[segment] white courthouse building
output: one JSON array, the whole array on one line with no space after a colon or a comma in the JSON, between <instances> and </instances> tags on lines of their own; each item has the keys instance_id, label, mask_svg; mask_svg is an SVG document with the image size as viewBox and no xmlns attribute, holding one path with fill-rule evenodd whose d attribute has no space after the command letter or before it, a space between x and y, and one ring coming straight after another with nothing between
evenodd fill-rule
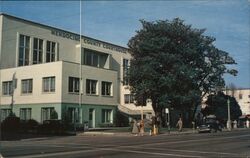
<instances>
[{"instance_id":1,"label":"white courthouse building","mask_svg":"<svg viewBox=\"0 0 250 158\"><path fill-rule=\"evenodd\" d=\"M1 120L8 116L11 110L23 120L34 119L40 122L50 119L53 109L57 112L59 120L68 117L72 122L75 120L79 123L88 122L90 127L99 127L103 124L114 123L117 109L130 115L140 114L141 107L136 107L133 103L133 98L130 94L128 82L126 75L128 71L129 63L131 56L127 48L116 45L88 37L79 35L75 33L38 23L1 13L0 18L0 100ZM145 106L143 112L152 112L151 106Z\"/></svg>"},{"instance_id":2,"label":"white courthouse building","mask_svg":"<svg viewBox=\"0 0 250 158\"><path fill-rule=\"evenodd\" d=\"M228 90L227 94L228 92L228 96L229 95L233 97L235 97L236 100L240 106L240 107L242 111L242 115L250 115L250 88L243 88L245 89L241 88L243 89Z\"/></svg>"}]
</instances>

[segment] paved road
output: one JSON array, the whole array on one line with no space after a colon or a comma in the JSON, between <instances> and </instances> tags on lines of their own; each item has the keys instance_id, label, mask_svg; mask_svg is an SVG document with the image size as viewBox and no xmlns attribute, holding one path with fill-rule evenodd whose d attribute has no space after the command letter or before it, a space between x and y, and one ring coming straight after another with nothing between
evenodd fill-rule
<instances>
[{"instance_id":1,"label":"paved road","mask_svg":"<svg viewBox=\"0 0 250 158\"><path fill-rule=\"evenodd\" d=\"M210 134L211 133L203 134L193 134L171 135L165 134L157 136L145 136L141 137L131 136L81 136L57 137L16 141L6 141L1 143L1 152L4 157L26 158L41 157L62 157L70 158L74 157L79 158L85 157L92 158L90 157L99 158L124 158L122 157L139 158L182 157L215 157L226 158L233 157L237 158L242 157L250 157L250 129L246 130L236 131Z\"/></svg>"}]
</instances>

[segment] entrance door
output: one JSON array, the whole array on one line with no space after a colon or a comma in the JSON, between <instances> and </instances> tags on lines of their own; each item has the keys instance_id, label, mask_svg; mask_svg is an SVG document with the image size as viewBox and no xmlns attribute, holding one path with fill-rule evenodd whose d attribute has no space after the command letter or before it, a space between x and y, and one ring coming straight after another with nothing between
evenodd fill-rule
<instances>
[{"instance_id":1,"label":"entrance door","mask_svg":"<svg viewBox=\"0 0 250 158\"><path fill-rule=\"evenodd\" d=\"M89 128L95 128L95 109L89 109Z\"/></svg>"}]
</instances>

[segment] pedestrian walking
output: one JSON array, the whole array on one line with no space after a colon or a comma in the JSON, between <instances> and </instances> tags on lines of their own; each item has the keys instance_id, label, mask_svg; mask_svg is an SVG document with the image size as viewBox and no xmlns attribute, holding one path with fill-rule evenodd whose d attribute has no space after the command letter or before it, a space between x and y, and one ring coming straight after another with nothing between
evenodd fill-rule
<instances>
[{"instance_id":1,"label":"pedestrian walking","mask_svg":"<svg viewBox=\"0 0 250 158\"><path fill-rule=\"evenodd\" d=\"M140 124L139 128L140 126L140 130L139 133L140 131L140 136L143 136L144 134L144 121L142 120L141 119Z\"/></svg>"},{"instance_id":2,"label":"pedestrian walking","mask_svg":"<svg viewBox=\"0 0 250 158\"><path fill-rule=\"evenodd\" d=\"M183 125L182 118L179 118L178 123L177 121L176 127L180 128L179 129L179 132L183 131L182 130Z\"/></svg>"},{"instance_id":3,"label":"pedestrian walking","mask_svg":"<svg viewBox=\"0 0 250 158\"><path fill-rule=\"evenodd\" d=\"M136 137L139 133L139 129L137 120L133 120L133 123L132 134L135 134Z\"/></svg>"}]
</instances>

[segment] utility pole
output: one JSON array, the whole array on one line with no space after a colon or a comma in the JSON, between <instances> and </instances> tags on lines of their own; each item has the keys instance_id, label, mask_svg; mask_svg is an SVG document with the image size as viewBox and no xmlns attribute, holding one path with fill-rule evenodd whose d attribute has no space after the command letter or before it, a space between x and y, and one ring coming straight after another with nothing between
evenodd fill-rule
<instances>
[{"instance_id":1,"label":"utility pole","mask_svg":"<svg viewBox=\"0 0 250 158\"><path fill-rule=\"evenodd\" d=\"M231 130L231 124L230 111L230 103L229 96L227 100L228 110L228 116L227 127L230 132Z\"/></svg>"}]
</instances>

